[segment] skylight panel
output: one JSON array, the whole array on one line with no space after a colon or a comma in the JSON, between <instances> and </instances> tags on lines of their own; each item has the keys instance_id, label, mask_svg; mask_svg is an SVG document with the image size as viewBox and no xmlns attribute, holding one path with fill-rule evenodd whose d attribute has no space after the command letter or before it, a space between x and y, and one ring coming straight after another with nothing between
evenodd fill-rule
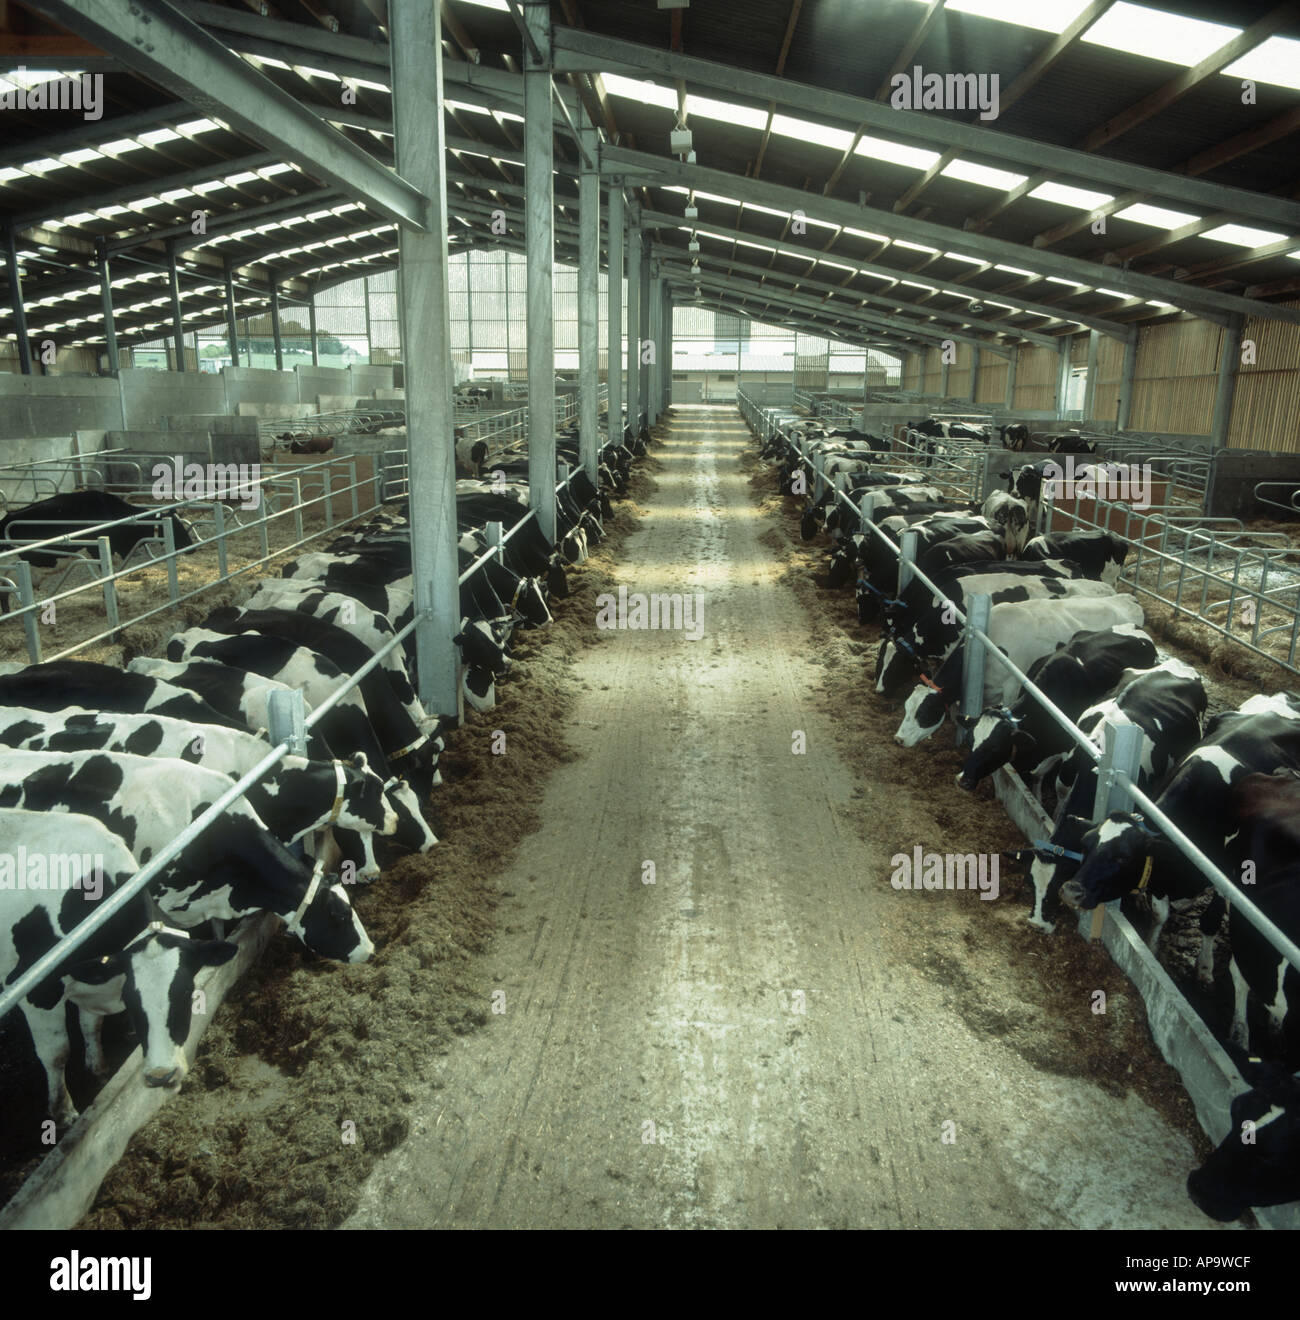
<instances>
[{"instance_id":1,"label":"skylight panel","mask_svg":"<svg viewBox=\"0 0 1300 1320\"><path fill-rule=\"evenodd\" d=\"M999 271L1027 277L1031 277L1036 273L1031 271L1007 265L997 264L993 268Z\"/></svg>"},{"instance_id":2,"label":"skylight panel","mask_svg":"<svg viewBox=\"0 0 1300 1320\"><path fill-rule=\"evenodd\" d=\"M916 251L931 253L937 253L938 249L904 240L894 239L894 246Z\"/></svg>"},{"instance_id":3,"label":"skylight panel","mask_svg":"<svg viewBox=\"0 0 1300 1320\"><path fill-rule=\"evenodd\" d=\"M1124 299L1128 299L1136 296L1126 292L1098 287L1094 291L1103 295Z\"/></svg>"},{"instance_id":4,"label":"skylight panel","mask_svg":"<svg viewBox=\"0 0 1300 1320\"><path fill-rule=\"evenodd\" d=\"M946 7L949 11L965 13L1057 35L1061 34L1086 6L1089 0L949 0Z\"/></svg>"},{"instance_id":5,"label":"skylight panel","mask_svg":"<svg viewBox=\"0 0 1300 1320\"><path fill-rule=\"evenodd\" d=\"M1069 287L1075 289L1081 289L1085 287L1080 282L1059 277L1047 276L1046 278L1048 282Z\"/></svg>"},{"instance_id":6,"label":"skylight panel","mask_svg":"<svg viewBox=\"0 0 1300 1320\"><path fill-rule=\"evenodd\" d=\"M853 144L854 134L850 131L774 113L772 120L772 132L780 136L788 137L816 145L830 148L843 152L848 150Z\"/></svg>"},{"instance_id":7,"label":"skylight panel","mask_svg":"<svg viewBox=\"0 0 1300 1320\"><path fill-rule=\"evenodd\" d=\"M46 157L27 163L24 167L28 173L45 174L57 169L67 168L62 160Z\"/></svg>"},{"instance_id":8,"label":"skylight panel","mask_svg":"<svg viewBox=\"0 0 1300 1320\"><path fill-rule=\"evenodd\" d=\"M251 181L257 178L257 174L251 171L242 171L235 174L225 177L222 182L228 186L237 186Z\"/></svg>"},{"instance_id":9,"label":"skylight panel","mask_svg":"<svg viewBox=\"0 0 1300 1320\"><path fill-rule=\"evenodd\" d=\"M942 175L981 185L1008 191L1024 182L1027 176L955 158L941 171Z\"/></svg>"},{"instance_id":10,"label":"skylight panel","mask_svg":"<svg viewBox=\"0 0 1300 1320\"><path fill-rule=\"evenodd\" d=\"M942 255L947 258L956 260L975 265L982 265L986 264L982 259L955 252L944 252Z\"/></svg>"},{"instance_id":11,"label":"skylight panel","mask_svg":"<svg viewBox=\"0 0 1300 1320\"><path fill-rule=\"evenodd\" d=\"M887 236L854 228L845 227L843 232L853 236L877 242L884 242L888 241Z\"/></svg>"},{"instance_id":12,"label":"skylight panel","mask_svg":"<svg viewBox=\"0 0 1300 1320\"><path fill-rule=\"evenodd\" d=\"M100 158L100 154L97 150L89 148L83 148L63 153L62 160L71 165L81 165Z\"/></svg>"},{"instance_id":13,"label":"skylight panel","mask_svg":"<svg viewBox=\"0 0 1300 1320\"><path fill-rule=\"evenodd\" d=\"M186 122L177 126L177 131L184 135L190 136L214 130L221 126L215 121L206 117Z\"/></svg>"},{"instance_id":14,"label":"skylight panel","mask_svg":"<svg viewBox=\"0 0 1300 1320\"><path fill-rule=\"evenodd\" d=\"M685 104L688 115L761 131L767 126L767 112L758 108L742 106L688 93Z\"/></svg>"},{"instance_id":15,"label":"skylight panel","mask_svg":"<svg viewBox=\"0 0 1300 1320\"><path fill-rule=\"evenodd\" d=\"M1189 67L1197 64L1240 33L1241 29L1153 9L1119 0L1080 37L1080 41L1148 58Z\"/></svg>"},{"instance_id":16,"label":"skylight panel","mask_svg":"<svg viewBox=\"0 0 1300 1320\"><path fill-rule=\"evenodd\" d=\"M164 127L139 134L136 139L142 144L148 146L155 146L166 142L178 140L180 135L170 128Z\"/></svg>"},{"instance_id":17,"label":"skylight panel","mask_svg":"<svg viewBox=\"0 0 1300 1320\"><path fill-rule=\"evenodd\" d=\"M490 115L491 111L485 107L444 97L444 108L484 115Z\"/></svg>"},{"instance_id":18,"label":"skylight panel","mask_svg":"<svg viewBox=\"0 0 1300 1320\"><path fill-rule=\"evenodd\" d=\"M939 153L919 148L911 147L882 139L864 135L855 149L856 154L872 159L923 170L928 168L939 159Z\"/></svg>"},{"instance_id":19,"label":"skylight panel","mask_svg":"<svg viewBox=\"0 0 1300 1320\"><path fill-rule=\"evenodd\" d=\"M9 182L26 177L25 171L12 167L0 167L0 184Z\"/></svg>"},{"instance_id":20,"label":"skylight panel","mask_svg":"<svg viewBox=\"0 0 1300 1320\"><path fill-rule=\"evenodd\" d=\"M823 258L819 260L818 264L825 265L849 272L857 274L857 267L849 265L839 262Z\"/></svg>"},{"instance_id":21,"label":"skylight panel","mask_svg":"<svg viewBox=\"0 0 1300 1320\"><path fill-rule=\"evenodd\" d=\"M1194 214L1182 212L1145 203L1136 203L1115 213L1116 218L1129 220L1167 230L1173 230L1202 218Z\"/></svg>"},{"instance_id":22,"label":"skylight panel","mask_svg":"<svg viewBox=\"0 0 1300 1320\"><path fill-rule=\"evenodd\" d=\"M908 280L899 280L898 282L904 286L923 290L927 292L936 292L935 287L931 285Z\"/></svg>"},{"instance_id":23,"label":"skylight panel","mask_svg":"<svg viewBox=\"0 0 1300 1320\"><path fill-rule=\"evenodd\" d=\"M1247 248L1254 248L1279 241L1287 237L1284 233L1263 230L1237 224L1226 224L1204 232L1201 237Z\"/></svg>"},{"instance_id":24,"label":"skylight panel","mask_svg":"<svg viewBox=\"0 0 1300 1320\"><path fill-rule=\"evenodd\" d=\"M1237 78L1249 78L1258 82L1300 90L1300 40L1278 36L1272 36L1222 70L1223 74Z\"/></svg>"},{"instance_id":25,"label":"skylight panel","mask_svg":"<svg viewBox=\"0 0 1300 1320\"><path fill-rule=\"evenodd\" d=\"M628 99L670 110L675 112L677 108L677 94L675 89L659 85L648 80L640 80L626 77L622 75L605 73L603 78L608 93Z\"/></svg>"},{"instance_id":26,"label":"skylight panel","mask_svg":"<svg viewBox=\"0 0 1300 1320\"><path fill-rule=\"evenodd\" d=\"M1032 190L1028 195L1033 198L1050 201L1078 209L1092 209L1114 200L1113 195L1052 182L1045 182Z\"/></svg>"}]
</instances>

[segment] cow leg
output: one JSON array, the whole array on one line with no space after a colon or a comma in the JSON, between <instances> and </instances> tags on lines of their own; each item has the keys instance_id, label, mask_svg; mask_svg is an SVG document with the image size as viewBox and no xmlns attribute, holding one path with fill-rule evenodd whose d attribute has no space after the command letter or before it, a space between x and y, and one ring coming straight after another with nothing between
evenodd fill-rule
<instances>
[{"instance_id":1,"label":"cow leg","mask_svg":"<svg viewBox=\"0 0 1300 1320\"><path fill-rule=\"evenodd\" d=\"M31 1034L36 1055L46 1073L47 1087L47 1112L61 1129L70 1124L79 1116L66 1086L65 1071L70 1052L70 1043L67 1031L64 1000L62 996L51 1009L37 1007L28 1002L22 1003L22 1010Z\"/></svg>"},{"instance_id":2,"label":"cow leg","mask_svg":"<svg viewBox=\"0 0 1300 1320\"><path fill-rule=\"evenodd\" d=\"M1230 961L1229 968L1234 993L1233 1014L1229 1037L1231 1042L1243 1049L1248 1049L1249 1037L1246 1008L1247 1008L1248 984L1238 965L1235 956Z\"/></svg>"},{"instance_id":3,"label":"cow leg","mask_svg":"<svg viewBox=\"0 0 1300 1320\"><path fill-rule=\"evenodd\" d=\"M1276 991L1273 1000L1266 1005L1269 1021L1269 1027L1275 1046L1281 1046L1284 1040L1284 1027L1288 1009L1288 1002L1285 990L1285 982L1289 964L1285 959L1279 959L1277 966Z\"/></svg>"},{"instance_id":4,"label":"cow leg","mask_svg":"<svg viewBox=\"0 0 1300 1320\"><path fill-rule=\"evenodd\" d=\"M1214 946L1215 936L1221 925L1226 909L1226 901L1216 892L1200 918L1199 926L1201 933L1201 947L1198 955L1196 971L1198 981L1205 987L1211 987L1213 980Z\"/></svg>"},{"instance_id":5,"label":"cow leg","mask_svg":"<svg viewBox=\"0 0 1300 1320\"><path fill-rule=\"evenodd\" d=\"M1148 947L1154 955L1157 951L1161 934L1169 918L1171 908L1170 899L1153 896L1149 897L1153 918L1153 925L1147 941Z\"/></svg>"},{"instance_id":6,"label":"cow leg","mask_svg":"<svg viewBox=\"0 0 1300 1320\"><path fill-rule=\"evenodd\" d=\"M1034 892L1033 905L1028 920L1030 925L1050 935L1055 929L1055 923L1046 922L1044 911L1045 901L1052 872L1042 863L1035 859L1030 868L1029 876Z\"/></svg>"},{"instance_id":7,"label":"cow leg","mask_svg":"<svg viewBox=\"0 0 1300 1320\"><path fill-rule=\"evenodd\" d=\"M78 1004L78 1021L84 1043L84 1056L87 1069L97 1080L107 1077L108 1067L102 1039L104 1015Z\"/></svg>"}]
</instances>

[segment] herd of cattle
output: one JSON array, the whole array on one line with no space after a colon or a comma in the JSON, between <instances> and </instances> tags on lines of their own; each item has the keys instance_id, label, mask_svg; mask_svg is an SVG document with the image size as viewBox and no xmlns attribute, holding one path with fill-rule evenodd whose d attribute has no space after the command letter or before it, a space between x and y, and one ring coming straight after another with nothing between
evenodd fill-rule
<instances>
[{"instance_id":1,"label":"herd of cattle","mask_svg":"<svg viewBox=\"0 0 1300 1320\"><path fill-rule=\"evenodd\" d=\"M136 656L124 668L70 659L34 665L0 664L0 988L11 983L97 907L87 897L109 898L269 753L270 694L296 688L310 713L413 620L414 605L407 509L399 502L261 582L241 606L221 608L167 639L162 656ZM379 877L376 838L399 850L425 852L438 842L427 818L445 728L422 707L411 678L415 655L412 633L308 730L303 756L287 755L195 839L146 888L62 962L19 1005L48 1084L48 1112L61 1127L76 1116L64 1077L71 1046L67 1011L75 1006L91 1073L104 1075L103 1016L125 1010L143 1050L145 1084L175 1088L183 1080L195 974L234 955L225 925L271 911L303 946L324 958L363 963L375 948L351 904L349 884ZM462 683L467 703L481 710L494 704L494 682L508 671L512 632L549 623L551 602L568 594L567 571L603 537L612 497L625 494L634 458L645 451L645 434L601 451L597 484L579 466L576 435L557 436L557 450L572 466L572 477L558 496L558 544L550 545L529 513L524 460L494 464L493 481L457 481L461 572L488 550L487 523L501 523L506 543L460 587ZM104 511L103 496L79 491L59 497L58 514L93 525ZM14 872L38 857L61 872L59 885L25 887ZM189 932L208 923L212 938L191 938Z\"/></svg>"},{"instance_id":2,"label":"herd of cattle","mask_svg":"<svg viewBox=\"0 0 1300 1320\"><path fill-rule=\"evenodd\" d=\"M1113 812L1098 825L1091 819L1098 767L991 652L987 657L981 713L963 716L963 641L957 615L976 594L992 600L986 635L1102 751L1105 725L1134 725L1141 733L1140 785L1166 814L1289 937L1300 941L1300 694L1259 695L1208 720L1206 687L1193 667L1159 655L1136 597L1115 591L1129 545L1105 530L1034 536L1043 464L1026 464L978 506L956 501L862 436L799 424L767 442L762 454L775 466L781 492L803 496L802 536L829 531L828 586L855 586L859 621L881 626L874 690L904 704L895 742L910 748L950 721L964 731L964 761L956 782L967 791L1007 764L1055 811L1052 835L1010 855L1029 869L1032 925L1049 933L1063 907L1085 910L1141 893L1154 917L1148 943L1154 952L1170 914L1204 899L1208 882L1174 845L1135 812ZM1212 983L1214 942L1227 910L1233 1011L1228 1037L1253 1088L1233 1104L1234 1129L1187 1185L1194 1203L1215 1219L1233 1220L1252 1207L1300 1200L1300 1058L1300 974L1217 892L1200 917L1199 979ZM898 546L905 531L915 534L915 564L921 572L900 589ZM828 488L821 493L794 440L832 482L838 474L850 501ZM1246 1009L1252 999L1260 1011L1251 1026ZM868 519L894 546L862 524Z\"/></svg>"}]
</instances>

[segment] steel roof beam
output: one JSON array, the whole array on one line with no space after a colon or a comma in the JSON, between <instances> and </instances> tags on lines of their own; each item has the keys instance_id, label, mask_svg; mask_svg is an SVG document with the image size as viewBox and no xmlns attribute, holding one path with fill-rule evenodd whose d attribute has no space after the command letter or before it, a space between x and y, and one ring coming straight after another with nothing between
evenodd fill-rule
<instances>
[{"instance_id":1,"label":"steel roof beam","mask_svg":"<svg viewBox=\"0 0 1300 1320\"><path fill-rule=\"evenodd\" d=\"M1005 346L971 333L910 321L861 307L857 291L769 268L733 261L724 257L708 256L709 265L769 280L779 280L782 284L801 285L815 291L824 291L844 300L858 300L851 310L856 317L868 324L876 324L882 329L937 342L949 339L1004 353L1011 351L1010 346ZM661 246L656 253L662 261L671 262L668 253L672 251ZM1044 337L1036 337L1045 339L1045 346L1055 347L1057 341ZM677 262L685 260L689 254L674 254ZM840 309L839 304L821 303L822 306ZM753 279L746 279L744 283L754 285ZM773 290L785 296L784 290Z\"/></svg>"},{"instance_id":2,"label":"steel roof beam","mask_svg":"<svg viewBox=\"0 0 1300 1320\"><path fill-rule=\"evenodd\" d=\"M318 178L371 205L382 214L421 229L427 228L428 201L419 190L353 143L194 22L163 0L134 0L124 7L119 0L29 0L29 8L89 39L136 71L213 117L221 119L243 135L276 151L278 158L290 160L311 177Z\"/></svg>"},{"instance_id":3,"label":"steel roof beam","mask_svg":"<svg viewBox=\"0 0 1300 1320\"><path fill-rule=\"evenodd\" d=\"M1300 230L1300 203L1218 184L1008 134L919 111L894 109L887 104L623 40L557 25L554 36L554 56L556 72L624 72L636 76L657 73L668 79L679 78L750 98L768 99L830 119L867 125L894 138L910 138L937 145L941 151L950 147L1093 184L1104 183L1121 189L1136 189L1210 210L1226 210Z\"/></svg>"},{"instance_id":4,"label":"steel roof beam","mask_svg":"<svg viewBox=\"0 0 1300 1320\"><path fill-rule=\"evenodd\" d=\"M869 226L893 238L929 244L984 260L1014 264L1088 285L1106 283L1135 298L1158 299L1195 312L1239 313L1300 324L1300 311L1130 271L982 235L977 237L930 222L770 183L753 181L732 173L606 145L602 150L602 170L613 173L657 169L662 180L736 197L739 201L806 212L845 227Z\"/></svg>"},{"instance_id":5,"label":"steel roof beam","mask_svg":"<svg viewBox=\"0 0 1300 1320\"><path fill-rule=\"evenodd\" d=\"M820 281L812 273L807 277L796 276L777 267L763 267L737 260L738 267L773 277L782 277L821 287L840 295L851 295L866 302L962 325L973 324L969 315L963 315L957 310L932 307L878 290L862 289L855 285ZM982 327L1001 334L1043 346L1055 347L1056 338L1032 330L991 322L978 322ZM697 230L705 239L715 232L737 242L756 241L759 236L710 224ZM783 244L771 255L812 262L830 258L824 251L818 255ZM983 295L982 289L955 289L951 291L970 302ZM661 213L649 213L659 221L669 221L675 229L683 224L682 219ZM1071 324L1074 318L1058 312L1054 317ZM901 279L910 272L894 272L892 278ZM1112 323L1117 336L1123 331L1119 323ZM842 264L854 264L853 259L845 256ZM831 253L837 257L845 254Z\"/></svg>"}]
</instances>

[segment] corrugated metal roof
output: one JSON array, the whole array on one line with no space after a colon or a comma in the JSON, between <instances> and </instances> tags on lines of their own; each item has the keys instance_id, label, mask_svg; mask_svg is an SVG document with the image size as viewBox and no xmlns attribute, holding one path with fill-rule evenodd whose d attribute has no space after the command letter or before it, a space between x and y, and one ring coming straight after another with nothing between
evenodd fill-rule
<instances>
[{"instance_id":1,"label":"corrugated metal roof","mask_svg":"<svg viewBox=\"0 0 1300 1320\"><path fill-rule=\"evenodd\" d=\"M392 266L396 231L362 208L338 214L341 198L292 206L322 186L298 168L231 181L262 149L225 127L159 142L140 135L203 117L135 75L107 72L105 117L91 127L73 113L6 111L0 166L29 167L39 155L133 139L132 149L0 178L0 208L21 222L24 289L33 333L75 317L98 318L98 292L93 275L94 241L141 237L187 222L197 205L224 216L286 200L291 209L254 224L259 231L194 249L184 278L187 315L201 315L214 298L191 287L218 279L227 260L251 288L242 296L251 307L272 278L291 296L347 275ZM862 96L873 97L927 12L913 0L753 0L694 0L686 10L661 10L643 0L555 0L554 21L667 50L677 26L685 54ZM1181 71L1178 65L1075 41L1045 76L990 126L997 132L1071 147ZM266 76L320 113L345 116L344 136L389 163L391 99L387 91L363 86L346 111L337 105L338 82L305 71L331 67L328 52L292 53L297 36L319 38L333 15L341 32L382 41L382 5L373 0L313 0L312 10L293 2L268 17L253 39L222 34L236 49L284 47L294 68L258 65ZM1300 107L1300 92L1260 84L1257 105L1242 105L1238 79L1212 74L1199 87L1098 149L1101 157L1168 169ZM691 116L699 164L820 195L842 154L831 147L761 132ZM800 242L833 257L868 259L905 277L915 269L975 290L1020 292L1037 303L1107 315L1115 300L917 252L816 229ZM931 70L998 72L1004 91L1053 40L1050 34L945 10L909 61ZM1263 286L1273 298L1300 287L1300 263L1272 255L1238 265L1244 250L1197 236L1156 246L1131 260L1131 270L1167 274L1218 263L1230 268L1194 277L1232 293ZM468 42L489 68L519 70L521 42L510 16L499 11L448 0L444 39L449 64ZM914 167L854 154L840 173L832 195L892 211L924 176ZM1205 179L1263 192L1292 186L1295 129L1206 170ZM998 189L940 175L901 210L970 236L965 224L1002 198ZM520 229L522 167L464 154L453 167L478 179L450 190L451 212L466 198L502 206ZM1055 203L1022 196L990 219L982 233L1026 246L1025 267L1032 266L1034 239L1077 214ZM1053 242L1051 251L1095 260L1163 237L1157 228L1111 217L1102 237L1084 229ZM642 151L666 156L673 112L613 96L608 99L619 133ZM485 152L517 150L521 125L466 111L449 111L448 133L480 142ZM1150 7L1245 26L1261 17L1260 7L1231 0L1158 1ZM777 217L701 203L701 218L771 240L782 236ZM167 307L119 312L119 335L154 337ZM38 234L27 225L97 211L106 199L123 208ZM248 17L241 0L183 8L209 22L223 10ZM718 92L690 83L688 91L767 110L767 100ZM681 213L682 195L649 188L645 194L659 210ZM576 217L576 192L566 175L556 179L556 199ZM998 327L1049 325L1042 317L1009 310ZM130 255L162 263L165 243L154 238ZM1116 322L1163 314L1150 304L1113 313ZM660 231L655 240L679 251L686 235ZM197 180L202 190L142 204ZM931 307L960 307L957 295L931 295ZM156 300L161 271L139 284ZM475 100L448 81L448 98ZM970 113L950 112L957 122L979 123ZM856 123L827 119L826 123L853 132ZM1065 182L1095 188L1085 177Z\"/></svg>"}]
</instances>

